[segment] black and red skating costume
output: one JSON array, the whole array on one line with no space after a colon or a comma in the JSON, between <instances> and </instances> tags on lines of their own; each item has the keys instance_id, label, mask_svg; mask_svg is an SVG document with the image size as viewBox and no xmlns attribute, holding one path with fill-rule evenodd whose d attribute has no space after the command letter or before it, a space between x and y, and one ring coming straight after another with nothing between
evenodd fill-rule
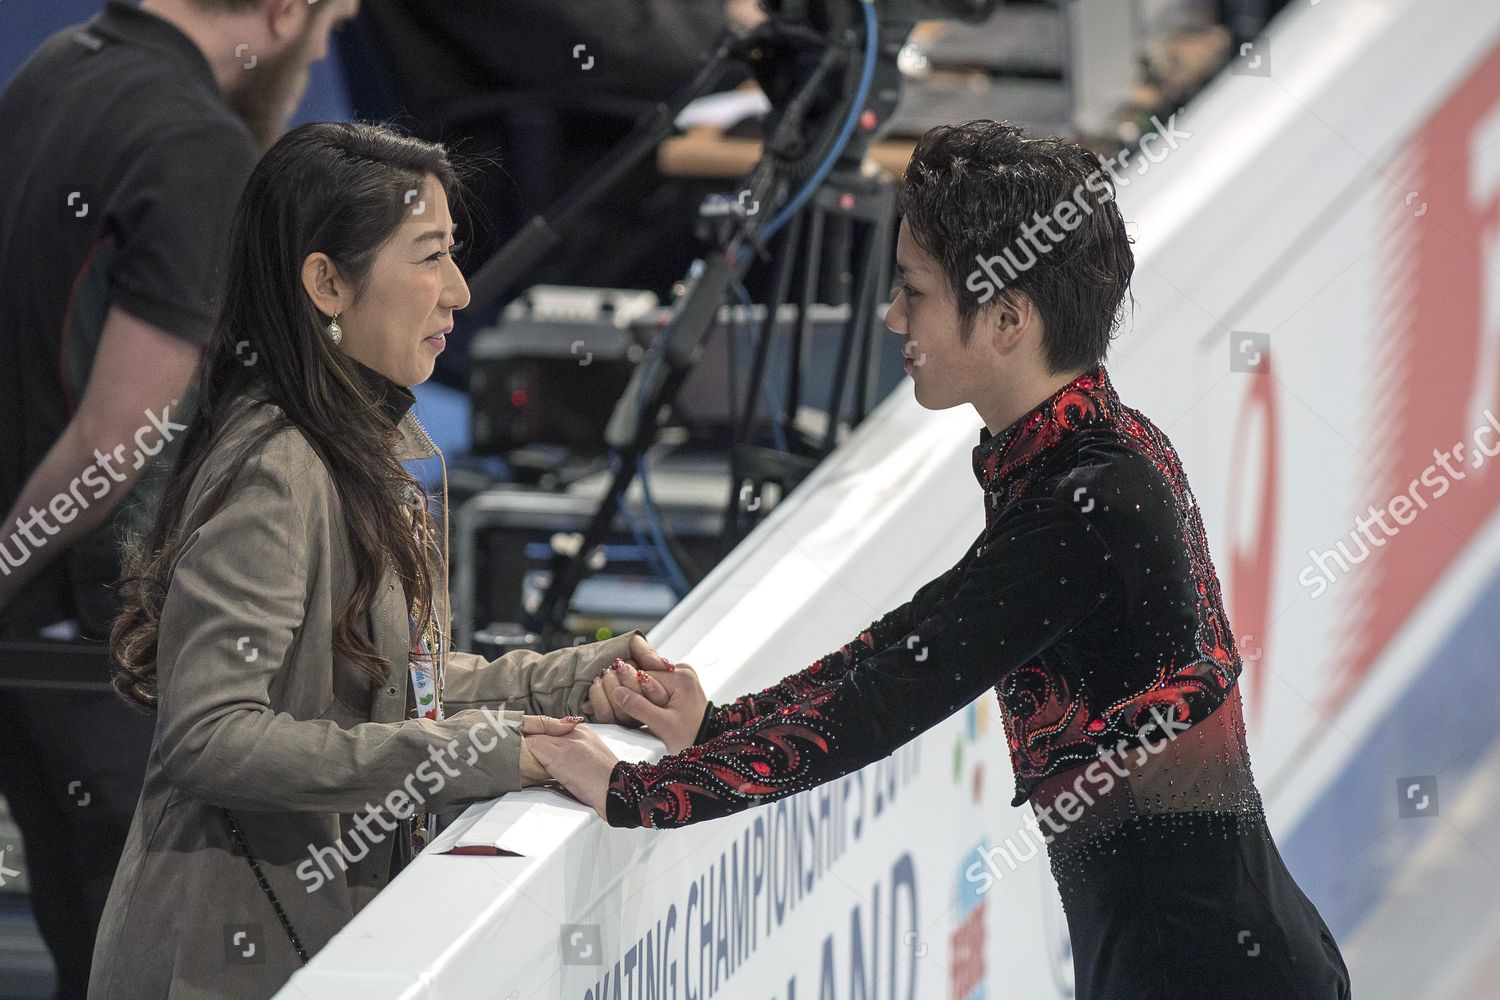
<instances>
[{"instance_id":1,"label":"black and red skating costume","mask_svg":"<svg viewBox=\"0 0 1500 1000\"><path fill-rule=\"evenodd\" d=\"M667 828L713 819L825 783L876 761L993 689L1001 707L1016 785L1013 804L1032 803L1067 913L1078 999L1339 1000L1348 996L1347 972L1332 934L1289 875L1270 836L1250 769L1237 682L1242 667L1193 495L1169 439L1142 414L1122 404L1102 365L1070 382L996 436L982 428L972 464L984 494L986 526L957 563L839 649L760 692L708 708L696 745L650 764L618 763L611 774L606 807L610 825Z\"/></svg>"}]
</instances>

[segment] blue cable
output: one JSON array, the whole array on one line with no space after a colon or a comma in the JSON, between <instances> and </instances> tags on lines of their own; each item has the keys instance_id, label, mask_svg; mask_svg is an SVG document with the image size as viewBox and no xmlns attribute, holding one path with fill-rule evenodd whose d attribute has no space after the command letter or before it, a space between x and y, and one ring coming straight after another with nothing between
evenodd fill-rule
<instances>
[{"instance_id":1,"label":"blue cable","mask_svg":"<svg viewBox=\"0 0 1500 1000\"><path fill-rule=\"evenodd\" d=\"M762 380L762 394L772 422L773 438L779 451L785 452L789 451L780 413L779 402L768 380ZM733 287L743 305L749 308L752 304L749 294L742 283L736 282ZM752 352L758 347L759 335L753 322L747 315L746 325L749 330Z\"/></svg>"},{"instance_id":2,"label":"blue cable","mask_svg":"<svg viewBox=\"0 0 1500 1000\"><path fill-rule=\"evenodd\" d=\"M831 171L849 141L868 96L873 79L878 41L878 29L873 0L861 0L866 30L866 40L860 81L848 115L834 144L826 158L798 193L765 228L759 236L761 243L766 242L799 211ZM743 248L741 254L748 253L748 248Z\"/></svg>"},{"instance_id":3,"label":"blue cable","mask_svg":"<svg viewBox=\"0 0 1500 1000\"><path fill-rule=\"evenodd\" d=\"M659 569L663 571L678 598L684 598L691 588L667 544L650 491L643 456L637 456L637 473L643 494L643 512L653 539ZM649 376L664 350L670 331L663 329L652 343L641 363L641 375L637 397L637 423L642 419L645 402L645 387L649 382ZM639 544L646 545L624 497L621 497L621 510L630 524ZM609 454L612 473L618 469L620 457L617 449L611 448Z\"/></svg>"},{"instance_id":4,"label":"blue cable","mask_svg":"<svg viewBox=\"0 0 1500 1000\"><path fill-rule=\"evenodd\" d=\"M668 571L669 578L674 591L679 599L687 595L691 588L671 552L661 527L660 520L650 493L643 456L637 456L637 476L640 482L644 508L648 525Z\"/></svg>"},{"instance_id":5,"label":"blue cable","mask_svg":"<svg viewBox=\"0 0 1500 1000\"><path fill-rule=\"evenodd\" d=\"M660 576L667 577L669 573L653 543L648 541L643 534L641 526L628 504L621 502L621 513L627 522L632 536L638 548L641 552L643 561Z\"/></svg>"}]
</instances>

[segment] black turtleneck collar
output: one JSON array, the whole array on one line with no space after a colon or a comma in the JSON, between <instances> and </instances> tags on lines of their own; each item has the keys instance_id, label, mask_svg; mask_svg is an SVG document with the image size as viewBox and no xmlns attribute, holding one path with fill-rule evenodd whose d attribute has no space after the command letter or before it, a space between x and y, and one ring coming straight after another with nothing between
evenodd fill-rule
<instances>
[{"instance_id":1,"label":"black turtleneck collar","mask_svg":"<svg viewBox=\"0 0 1500 1000\"><path fill-rule=\"evenodd\" d=\"M1068 383L997 434L992 434L986 426L981 426L979 440L972 453L973 472L986 493L995 491L1001 483L1056 446L1078 429L1113 420L1120 411L1120 402L1102 363Z\"/></svg>"},{"instance_id":2,"label":"black turtleneck collar","mask_svg":"<svg viewBox=\"0 0 1500 1000\"><path fill-rule=\"evenodd\" d=\"M395 424L399 424L414 404L416 398L414 392L408 387L402 386L380 373L351 357L350 359L368 387L378 396L382 410Z\"/></svg>"}]
</instances>

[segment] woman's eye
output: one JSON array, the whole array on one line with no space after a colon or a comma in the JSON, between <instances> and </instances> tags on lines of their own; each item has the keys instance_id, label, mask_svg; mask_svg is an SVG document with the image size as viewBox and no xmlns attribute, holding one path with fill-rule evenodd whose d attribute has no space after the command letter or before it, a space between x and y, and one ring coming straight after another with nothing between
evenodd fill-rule
<instances>
[{"instance_id":1,"label":"woman's eye","mask_svg":"<svg viewBox=\"0 0 1500 1000\"><path fill-rule=\"evenodd\" d=\"M428 261L435 261L451 253L455 255L463 249L464 243L456 243L448 251L438 251L425 259Z\"/></svg>"}]
</instances>

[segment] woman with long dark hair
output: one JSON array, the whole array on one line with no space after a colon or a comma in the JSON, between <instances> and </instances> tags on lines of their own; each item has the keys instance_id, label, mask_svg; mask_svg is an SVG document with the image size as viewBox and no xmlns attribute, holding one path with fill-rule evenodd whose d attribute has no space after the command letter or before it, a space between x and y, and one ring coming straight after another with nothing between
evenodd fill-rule
<instances>
[{"instance_id":1,"label":"woman with long dark hair","mask_svg":"<svg viewBox=\"0 0 1500 1000\"><path fill-rule=\"evenodd\" d=\"M316 123L295 129L274 145L253 171L234 214L225 293L215 333L200 366L191 420L149 536L130 544L111 644L119 693L158 714L144 787L98 934L89 997L127 1000L173 996L269 997L425 844L425 816L546 780L527 746L532 734L570 731L603 668L620 656L648 662L653 655L638 632L542 655L520 650L493 661L448 649L445 476L441 529L428 509L428 497L401 462L439 453L411 411L414 385L426 380L469 291L455 263L450 207L460 182L442 147L371 124Z\"/></svg>"},{"instance_id":2,"label":"woman with long dark hair","mask_svg":"<svg viewBox=\"0 0 1500 1000\"><path fill-rule=\"evenodd\" d=\"M984 420L972 458L986 523L959 562L839 649L769 688L717 706L707 702L690 668L659 673L670 698L661 708L630 692L614 692L619 705L649 725L674 753L652 763L619 762L587 728L535 739L535 752L551 774L613 826L670 828L722 817L829 781L877 761L993 689L1001 707L1016 785L1013 805L1031 804L1060 890L1071 936L1077 1000L1346 1000L1348 974L1330 931L1288 872L1271 837L1250 768L1237 681L1242 669L1196 503L1177 454L1161 429L1120 400L1103 362L1135 264L1110 178L1089 150L1057 138L1028 138L1008 123L977 121L935 128L920 140L904 176L897 258L904 282L885 319L903 343L919 404L934 410L970 403ZM995 881L977 861L965 873L984 892Z\"/></svg>"}]
</instances>

